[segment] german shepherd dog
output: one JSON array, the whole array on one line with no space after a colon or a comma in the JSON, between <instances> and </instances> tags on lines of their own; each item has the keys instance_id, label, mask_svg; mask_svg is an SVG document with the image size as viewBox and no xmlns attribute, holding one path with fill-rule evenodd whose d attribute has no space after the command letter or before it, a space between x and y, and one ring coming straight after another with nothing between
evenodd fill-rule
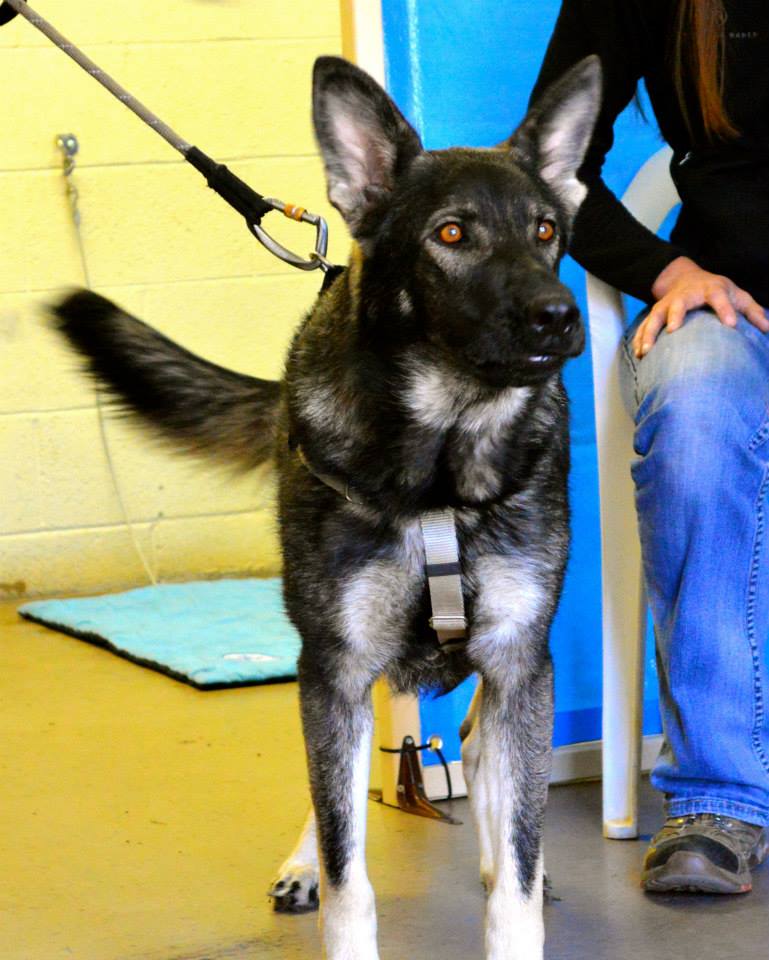
<instances>
[{"instance_id":1,"label":"german shepherd dog","mask_svg":"<svg viewBox=\"0 0 769 960\"><path fill-rule=\"evenodd\" d=\"M294 336L280 384L225 370L189 353L103 298L81 290L55 308L58 326L117 400L178 446L250 467L272 457L277 462L286 608L303 641L298 671L314 816L273 890L279 906L300 908L317 902L318 839L322 938L328 960L377 960L375 901L364 862L372 683L384 675L395 690L450 689L475 670L482 680L464 727L463 760L480 841L482 877L487 893L486 960L541 960L544 941L542 827L550 765L553 695L548 633L561 588L568 547L568 410L560 370L584 345L584 332L573 297L556 275L585 188L577 178L599 108L600 68L596 57L582 61L542 96L509 139L496 148L428 150L385 92L365 73L340 58L318 59L314 73L314 124L326 171L330 201L340 210L355 240L350 264L326 289ZM466 642L446 651L431 628L420 516L435 509L451 511L457 534L467 626Z\"/></svg>"}]
</instances>

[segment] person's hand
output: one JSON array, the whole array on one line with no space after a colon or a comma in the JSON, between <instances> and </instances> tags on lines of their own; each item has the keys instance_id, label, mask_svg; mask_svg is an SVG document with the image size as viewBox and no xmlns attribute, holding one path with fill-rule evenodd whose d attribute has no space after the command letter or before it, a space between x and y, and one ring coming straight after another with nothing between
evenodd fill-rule
<instances>
[{"instance_id":1,"label":"person's hand","mask_svg":"<svg viewBox=\"0 0 769 960\"><path fill-rule=\"evenodd\" d=\"M748 293L726 277L710 273L704 270L687 257L679 257L671 262L659 275L652 286L652 293L657 301L636 332L633 341L633 348L636 356L641 358L650 350L664 326L669 334L680 328L688 311L706 305L710 306L724 325L734 327L737 323L737 312L741 313L755 326L763 332L769 332L769 323L762 308Z\"/></svg>"}]
</instances>

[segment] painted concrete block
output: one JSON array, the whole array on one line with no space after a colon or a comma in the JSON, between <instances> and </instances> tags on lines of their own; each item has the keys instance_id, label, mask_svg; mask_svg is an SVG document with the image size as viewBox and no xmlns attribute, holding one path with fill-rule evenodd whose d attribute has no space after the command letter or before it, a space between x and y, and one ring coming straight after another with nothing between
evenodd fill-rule
<instances>
[{"instance_id":1,"label":"painted concrete block","mask_svg":"<svg viewBox=\"0 0 769 960\"><path fill-rule=\"evenodd\" d=\"M23 598L29 596L99 593L147 584L149 580L135 549L129 532L124 526L90 530L60 531L0 536L0 596ZM145 554L151 559L152 544L148 525L135 527L136 535Z\"/></svg>"},{"instance_id":2,"label":"painted concrete block","mask_svg":"<svg viewBox=\"0 0 769 960\"><path fill-rule=\"evenodd\" d=\"M240 157L314 154L315 146L311 124L311 76L314 59L322 53L339 53L339 40L331 36L316 39L211 41L191 44L150 44L100 47L92 51L100 66L186 140L221 162ZM7 170L61 166L61 155L55 144L56 134L73 132L82 147L76 159L79 166L174 161L180 156L173 148L55 47L5 51L0 59L0 84L4 90L24 90L24 103L0 159L0 169Z\"/></svg>"},{"instance_id":3,"label":"painted concrete block","mask_svg":"<svg viewBox=\"0 0 769 960\"><path fill-rule=\"evenodd\" d=\"M121 44L140 41L159 43L186 41L203 42L215 39L277 37L313 37L340 34L339 0L292 0L291 4L276 0L234 0L212 3L201 0L168 0L161 6L151 0L116 0L108 4L94 4L88 0L38 0L34 8L71 41L80 46L99 44ZM18 16L12 24L0 31L0 48L45 46L50 41Z\"/></svg>"},{"instance_id":4,"label":"painted concrete block","mask_svg":"<svg viewBox=\"0 0 769 960\"><path fill-rule=\"evenodd\" d=\"M247 474L236 474L233 470L203 458L198 459L175 452L172 447L156 439L148 429L119 415L107 413L104 418L106 441L114 469L116 482L129 519L145 521L174 517L216 516L250 511L274 501L270 469L255 470ZM107 462L101 440L93 449L94 458Z\"/></svg>"},{"instance_id":5,"label":"painted concrete block","mask_svg":"<svg viewBox=\"0 0 769 960\"><path fill-rule=\"evenodd\" d=\"M281 375L284 357L294 331L317 296L321 281L320 273L295 271L289 274L144 285L120 285L101 288L100 292L192 351L216 363L260 377L277 380ZM33 294L18 293L0 294L0 413L27 412L94 406L94 391L79 360L50 325L46 309L80 278L73 275L71 284Z\"/></svg>"},{"instance_id":6,"label":"painted concrete block","mask_svg":"<svg viewBox=\"0 0 769 960\"><path fill-rule=\"evenodd\" d=\"M273 499L269 471L255 471L245 476L173 453L140 427L112 415L103 413L107 449L114 469L113 477L102 441L97 410L45 413L35 419L38 450L37 488L39 492L38 518L32 528L50 529L100 526L121 523L124 519L121 501L131 522L144 522L170 517L228 514L250 510Z\"/></svg>"},{"instance_id":7,"label":"painted concrete block","mask_svg":"<svg viewBox=\"0 0 769 960\"><path fill-rule=\"evenodd\" d=\"M2 228L0 232L0 290L7 292L45 290L72 283L73 279L80 280L82 276L80 262L72 232L71 215L63 190L62 177L58 172L52 170L16 173L0 173L0 204Z\"/></svg>"},{"instance_id":8,"label":"painted concrete block","mask_svg":"<svg viewBox=\"0 0 769 960\"><path fill-rule=\"evenodd\" d=\"M153 529L153 540L160 579L175 579L192 572L199 577L215 577L234 574L266 576L279 574L280 558L274 514L269 509L228 516L169 519L156 524Z\"/></svg>"},{"instance_id":9,"label":"painted concrete block","mask_svg":"<svg viewBox=\"0 0 769 960\"><path fill-rule=\"evenodd\" d=\"M50 409L80 407L94 405L94 391L89 381L82 375L80 362L66 347L47 321L46 305L55 301L61 294L60 289L32 295L22 293L0 294L0 413L40 411Z\"/></svg>"},{"instance_id":10,"label":"painted concrete block","mask_svg":"<svg viewBox=\"0 0 769 960\"><path fill-rule=\"evenodd\" d=\"M83 213L82 228L85 248L93 284L98 287L132 283L156 283L165 281L287 273L292 270L265 250L247 231L240 217L201 183L196 175L183 164L100 168L80 171L78 182ZM349 242L341 219L325 200L325 188L320 161L315 158L274 158L232 164L232 170L257 189L297 203L328 217L332 236L330 258L337 259L337 249L346 250ZM315 234L307 225L298 225L276 213L268 216L264 222L281 239L287 238L293 249L310 252Z\"/></svg>"},{"instance_id":11,"label":"painted concrete block","mask_svg":"<svg viewBox=\"0 0 769 960\"><path fill-rule=\"evenodd\" d=\"M39 456L40 520L37 526L45 529L90 527L121 523L123 519L106 460L102 453L97 413L93 408L75 411L49 412L38 416Z\"/></svg>"},{"instance_id":12,"label":"painted concrete block","mask_svg":"<svg viewBox=\"0 0 769 960\"><path fill-rule=\"evenodd\" d=\"M40 480L39 419L35 417L0 415L0 532L37 529L41 527L40 508L41 497Z\"/></svg>"},{"instance_id":13,"label":"painted concrete block","mask_svg":"<svg viewBox=\"0 0 769 960\"><path fill-rule=\"evenodd\" d=\"M192 352L222 366L267 379L281 378L285 355L294 332L317 297L321 281L320 272L307 273L296 271L289 275L204 280L187 283L104 287L103 293Z\"/></svg>"},{"instance_id":14,"label":"painted concrete block","mask_svg":"<svg viewBox=\"0 0 769 960\"><path fill-rule=\"evenodd\" d=\"M129 531L124 525L82 530L68 530L0 536L0 597L24 598L28 596L99 593L147 584L149 580ZM155 575L162 581L241 575L267 576L280 574L280 563L273 519L270 512L256 511L224 518L185 518L159 521L155 524L136 524L133 529L143 553Z\"/></svg>"}]
</instances>

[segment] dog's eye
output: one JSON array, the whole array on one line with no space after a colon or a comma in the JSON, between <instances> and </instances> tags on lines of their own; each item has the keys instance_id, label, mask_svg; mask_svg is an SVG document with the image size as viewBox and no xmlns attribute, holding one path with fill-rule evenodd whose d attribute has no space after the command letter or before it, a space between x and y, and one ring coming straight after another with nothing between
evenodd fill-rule
<instances>
[{"instance_id":1,"label":"dog's eye","mask_svg":"<svg viewBox=\"0 0 769 960\"><path fill-rule=\"evenodd\" d=\"M544 219L539 222L537 229L537 239L542 242L549 242L555 237L555 225L553 221L548 219Z\"/></svg>"},{"instance_id":2,"label":"dog's eye","mask_svg":"<svg viewBox=\"0 0 769 960\"><path fill-rule=\"evenodd\" d=\"M464 236L463 231L460 225L454 222L450 222L442 226L438 233L439 239L446 244L457 244Z\"/></svg>"}]
</instances>

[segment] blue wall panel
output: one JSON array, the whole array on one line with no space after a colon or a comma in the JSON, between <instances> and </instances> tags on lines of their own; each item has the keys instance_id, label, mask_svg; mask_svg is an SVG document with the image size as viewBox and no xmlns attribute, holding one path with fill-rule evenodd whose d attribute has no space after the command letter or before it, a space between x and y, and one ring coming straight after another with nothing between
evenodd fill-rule
<instances>
[{"instance_id":1,"label":"blue wall panel","mask_svg":"<svg viewBox=\"0 0 769 960\"><path fill-rule=\"evenodd\" d=\"M428 149L457 145L489 146L507 137L522 119L560 4L552 0L382 0L387 81L390 92L421 135ZM573 543L562 602L551 634L556 670L556 745L600 738L601 665L600 542L591 367L589 345L582 356L566 365L565 380L571 400L572 471L570 479ZM616 193L622 194L642 162L661 145L656 129L644 121L635 108L629 108L617 122L617 144L606 161L605 180ZM471 697L473 685L470 680L445 698L422 697L420 708L423 735L439 733L444 739L450 760L460 757L456 731ZM645 732L659 731L653 643L647 649ZM583 269L567 257L560 276L572 288L585 312L585 282Z\"/></svg>"}]
</instances>

